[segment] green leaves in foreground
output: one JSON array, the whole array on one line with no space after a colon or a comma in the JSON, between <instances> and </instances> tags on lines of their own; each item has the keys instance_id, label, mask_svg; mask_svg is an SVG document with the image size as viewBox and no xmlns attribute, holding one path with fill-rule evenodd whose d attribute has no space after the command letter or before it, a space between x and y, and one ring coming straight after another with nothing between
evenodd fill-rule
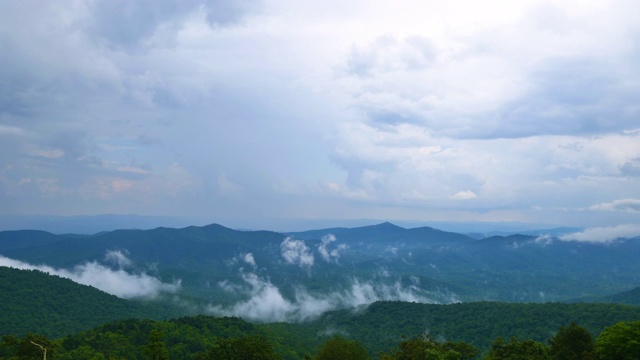
<instances>
[{"instance_id":1,"label":"green leaves in foreground","mask_svg":"<svg viewBox=\"0 0 640 360\"><path fill-rule=\"evenodd\" d=\"M599 360L635 360L640 359L640 320L633 322L622 322L612 326L608 327L600 334L596 340L596 353Z\"/></svg>"}]
</instances>

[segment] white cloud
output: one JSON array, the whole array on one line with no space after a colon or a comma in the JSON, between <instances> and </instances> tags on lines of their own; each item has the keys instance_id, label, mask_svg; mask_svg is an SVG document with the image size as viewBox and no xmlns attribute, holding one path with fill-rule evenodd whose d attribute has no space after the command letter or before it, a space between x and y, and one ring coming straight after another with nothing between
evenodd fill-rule
<instances>
[{"instance_id":1,"label":"white cloud","mask_svg":"<svg viewBox=\"0 0 640 360\"><path fill-rule=\"evenodd\" d=\"M640 236L640 225L630 224L621 225L608 227L599 227L589 228L583 231L575 233L560 236L559 239L565 241L571 241L595 243L610 243L622 238L631 238Z\"/></svg>"},{"instance_id":2,"label":"white cloud","mask_svg":"<svg viewBox=\"0 0 640 360\"><path fill-rule=\"evenodd\" d=\"M302 321L320 316L324 312L341 308L353 308L384 300L397 300L409 302L434 303L429 293L421 289L417 285L404 286L398 282L391 284L377 283L373 281L367 281L363 282L354 278L349 285L341 290L319 295L310 294L304 287L297 287L294 292L294 299L290 300L284 297L279 288L268 280L263 279L253 273L242 273L242 278L245 284L249 286L247 293L248 299L236 303L230 306L212 305L208 308L209 312L219 315L232 316L238 316L251 321L263 321L267 322L282 321ZM223 289L234 292L239 289L226 281L220 284ZM446 302L456 302L455 297L445 295Z\"/></svg>"},{"instance_id":3,"label":"white cloud","mask_svg":"<svg viewBox=\"0 0 640 360\"><path fill-rule=\"evenodd\" d=\"M128 267L132 265L134 263L120 250L108 250L105 256L105 261L110 262L116 265L121 268Z\"/></svg>"},{"instance_id":4,"label":"white cloud","mask_svg":"<svg viewBox=\"0 0 640 360\"><path fill-rule=\"evenodd\" d=\"M589 207L590 210L599 211L611 211L634 212L640 212L640 199L621 199L619 200L615 200L611 202L607 202L593 205Z\"/></svg>"},{"instance_id":5,"label":"white cloud","mask_svg":"<svg viewBox=\"0 0 640 360\"><path fill-rule=\"evenodd\" d=\"M164 292L169 293L176 293L180 288L182 283L178 280L173 283L164 283L159 279L145 273L131 273L127 272L122 269L114 270L107 267L94 261L81 264L70 270L64 269L58 269L45 265L33 265L21 261L8 258L0 255L0 266L5 266L20 269L38 270L69 279L80 284L88 285L122 298L152 298Z\"/></svg>"},{"instance_id":6,"label":"white cloud","mask_svg":"<svg viewBox=\"0 0 640 360\"><path fill-rule=\"evenodd\" d=\"M241 259L246 263L250 265L255 268L257 265L255 261L255 259L252 253L241 254Z\"/></svg>"},{"instance_id":7,"label":"white cloud","mask_svg":"<svg viewBox=\"0 0 640 360\"><path fill-rule=\"evenodd\" d=\"M458 192L450 197L451 199L462 200L468 200L477 198L477 196L473 191L467 190L466 191L462 191Z\"/></svg>"},{"instance_id":8,"label":"white cloud","mask_svg":"<svg viewBox=\"0 0 640 360\"><path fill-rule=\"evenodd\" d=\"M322 236L321 243L318 247L318 251L323 259L327 262L331 262L333 261L337 262L340 256L340 251L344 250L348 248L348 244L340 244L333 248L334 249L329 249L331 243L335 242L338 239L332 234L328 234L330 235Z\"/></svg>"},{"instance_id":9,"label":"white cloud","mask_svg":"<svg viewBox=\"0 0 640 360\"><path fill-rule=\"evenodd\" d=\"M283 241L280 246L281 250L281 255L285 260L286 263L291 264L295 264L301 267L310 267L314 265L314 257L309 248L304 241L300 240L296 240L290 237L286 237Z\"/></svg>"}]
</instances>

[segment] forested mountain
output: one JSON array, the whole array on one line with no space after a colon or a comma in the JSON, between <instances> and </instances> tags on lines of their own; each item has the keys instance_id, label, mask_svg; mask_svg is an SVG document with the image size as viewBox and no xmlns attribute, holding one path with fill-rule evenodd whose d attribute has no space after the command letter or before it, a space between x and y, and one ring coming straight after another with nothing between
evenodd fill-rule
<instances>
[{"instance_id":1,"label":"forested mountain","mask_svg":"<svg viewBox=\"0 0 640 360\"><path fill-rule=\"evenodd\" d=\"M91 328L110 321L128 318L146 318L161 319L175 312L158 302L141 302L121 299L89 286L81 285L67 279L54 276L35 270L21 270L0 266L0 326L0 336L10 334L21 336L31 332L35 332L51 337L59 337Z\"/></svg>"},{"instance_id":2,"label":"forested mountain","mask_svg":"<svg viewBox=\"0 0 640 360\"><path fill-rule=\"evenodd\" d=\"M407 229L388 223L354 228L334 228L291 233L279 233L268 231L238 231L216 224L200 227L193 226L179 229L161 228L150 230L120 230L89 235L56 235L39 231L0 231L0 259L5 265L19 261L22 268L38 268L88 284L125 298L169 298L194 312L242 316L250 320L273 321L292 321L314 318L325 311L362 305L381 300L399 300L426 303L453 303L461 301L488 301L529 302L564 301L587 297L598 298L630 290L640 284L640 264L637 260L640 244L639 239L621 239L605 243L563 241L556 237L522 235L494 236L480 239L427 227ZM105 281L96 283L89 272Z\"/></svg>"}]
</instances>

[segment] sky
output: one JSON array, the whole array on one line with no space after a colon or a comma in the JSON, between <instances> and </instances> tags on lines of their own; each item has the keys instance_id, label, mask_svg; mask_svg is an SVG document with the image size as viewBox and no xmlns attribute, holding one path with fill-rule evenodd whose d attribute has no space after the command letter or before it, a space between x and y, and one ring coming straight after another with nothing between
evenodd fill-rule
<instances>
[{"instance_id":1,"label":"sky","mask_svg":"<svg viewBox=\"0 0 640 360\"><path fill-rule=\"evenodd\" d=\"M152 0L85 0L53 1L9 0L0 2L0 215L59 215L134 214L160 216L193 216L251 222L256 219L374 219L414 221L471 221L543 223L604 229L626 229L640 222L640 2L634 0L498 1L434 1Z\"/></svg>"}]
</instances>

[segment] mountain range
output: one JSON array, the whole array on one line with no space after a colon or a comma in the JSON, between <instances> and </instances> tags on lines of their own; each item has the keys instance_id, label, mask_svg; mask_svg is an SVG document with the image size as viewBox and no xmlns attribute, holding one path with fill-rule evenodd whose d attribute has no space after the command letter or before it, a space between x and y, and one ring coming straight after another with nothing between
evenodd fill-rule
<instances>
[{"instance_id":1,"label":"mountain range","mask_svg":"<svg viewBox=\"0 0 640 360\"><path fill-rule=\"evenodd\" d=\"M0 265L39 270L97 288L122 298L151 299L170 304L184 313L207 313L221 315L237 315L254 321L286 321L316 318L323 312L386 300L441 304L476 301L532 302L569 301L583 298L596 299L630 290L640 285L639 239L618 239L606 242L569 241L561 236L516 234L481 238L427 227L405 228L389 223L351 228L342 227L283 233L268 231L239 231L216 224L181 228L157 228L149 230L116 230L89 235L59 234L30 230L0 232Z\"/></svg>"}]
</instances>

